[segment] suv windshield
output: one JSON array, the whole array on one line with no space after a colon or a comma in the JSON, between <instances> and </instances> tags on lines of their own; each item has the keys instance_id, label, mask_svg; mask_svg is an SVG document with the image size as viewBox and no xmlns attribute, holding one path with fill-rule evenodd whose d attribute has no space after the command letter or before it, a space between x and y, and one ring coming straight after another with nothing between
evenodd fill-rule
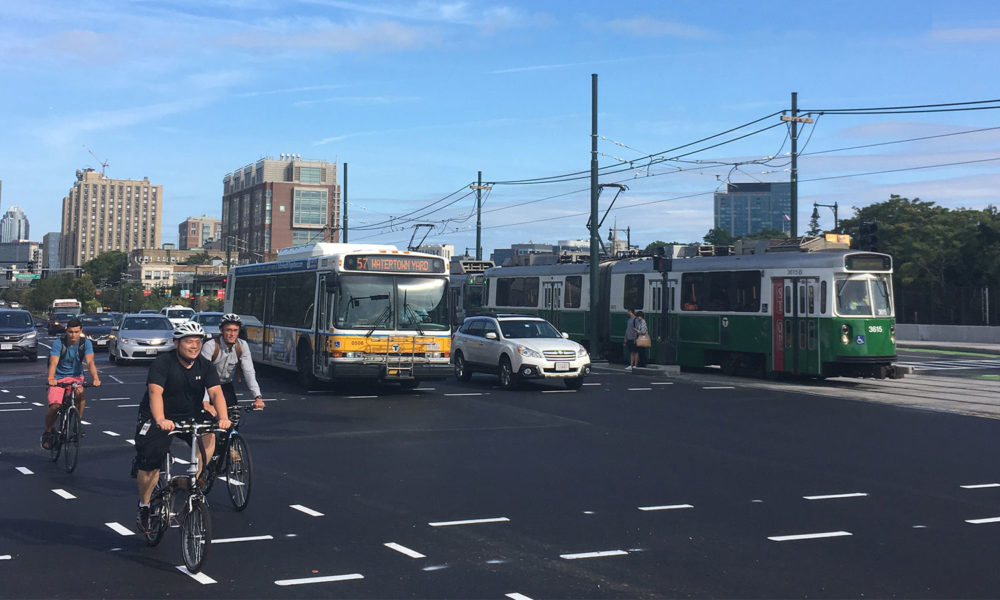
<instances>
[{"instance_id":1,"label":"suv windshield","mask_svg":"<svg viewBox=\"0 0 1000 600\"><path fill-rule=\"evenodd\" d=\"M83 326L113 327L115 324L115 320L110 316L81 316L80 319Z\"/></svg>"},{"instance_id":2,"label":"suv windshield","mask_svg":"<svg viewBox=\"0 0 1000 600\"><path fill-rule=\"evenodd\" d=\"M151 316L147 317L130 317L125 319L121 326L121 330L172 330L173 326L169 320L165 317L160 317Z\"/></svg>"},{"instance_id":3,"label":"suv windshield","mask_svg":"<svg viewBox=\"0 0 1000 600\"><path fill-rule=\"evenodd\" d=\"M501 331L505 339L551 338L562 338L561 334L550 324L546 321L542 320L525 320L503 320L499 322Z\"/></svg>"},{"instance_id":4,"label":"suv windshield","mask_svg":"<svg viewBox=\"0 0 1000 600\"><path fill-rule=\"evenodd\" d=\"M0 328L19 329L23 329L30 328L32 325L28 313L22 312L4 312L0 314Z\"/></svg>"},{"instance_id":5,"label":"suv windshield","mask_svg":"<svg viewBox=\"0 0 1000 600\"><path fill-rule=\"evenodd\" d=\"M340 278L337 302L333 317L333 326L337 328L386 330L397 329L408 329L441 331L449 329L446 298L447 283L445 279L404 276L386 277L382 276L353 275Z\"/></svg>"},{"instance_id":6,"label":"suv windshield","mask_svg":"<svg viewBox=\"0 0 1000 600\"><path fill-rule=\"evenodd\" d=\"M191 309L173 309L167 311L165 315L169 318L185 318L189 319L196 313Z\"/></svg>"},{"instance_id":7,"label":"suv windshield","mask_svg":"<svg viewBox=\"0 0 1000 600\"><path fill-rule=\"evenodd\" d=\"M195 319L199 324L210 326L218 326L221 320L222 314L198 314Z\"/></svg>"}]
</instances>

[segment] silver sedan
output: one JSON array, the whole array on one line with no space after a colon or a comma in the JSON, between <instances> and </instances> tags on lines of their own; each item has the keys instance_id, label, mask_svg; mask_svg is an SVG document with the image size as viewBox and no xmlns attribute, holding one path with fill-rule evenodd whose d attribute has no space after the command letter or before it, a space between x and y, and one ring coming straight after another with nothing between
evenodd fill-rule
<instances>
[{"instance_id":1,"label":"silver sedan","mask_svg":"<svg viewBox=\"0 0 1000 600\"><path fill-rule=\"evenodd\" d=\"M166 316L149 314L129 314L124 316L121 322L111 332L108 349L109 355L109 361L125 363L134 360L153 360L161 353L172 350L174 346L172 338L173 326Z\"/></svg>"}]
</instances>

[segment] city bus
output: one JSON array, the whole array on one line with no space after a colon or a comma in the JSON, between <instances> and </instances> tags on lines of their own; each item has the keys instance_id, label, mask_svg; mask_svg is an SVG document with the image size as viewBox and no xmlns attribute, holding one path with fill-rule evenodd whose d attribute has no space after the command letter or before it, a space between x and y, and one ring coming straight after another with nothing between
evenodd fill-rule
<instances>
[{"instance_id":1,"label":"city bus","mask_svg":"<svg viewBox=\"0 0 1000 600\"><path fill-rule=\"evenodd\" d=\"M443 379L450 376L450 328L447 302L448 272L443 257L406 251L387 245L328 243L317 243L281 249L276 261L237 266L229 270L224 311L240 314L254 362L297 372L300 383L308 389L320 382L364 380L396 383L411 390L422 381Z\"/></svg>"},{"instance_id":2,"label":"city bus","mask_svg":"<svg viewBox=\"0 0 1000 600\"><path fill-rule=\"evenodd\" d=\"M49 308L49 313L50 317L57 313L64 315L78 315L82 313L82 303L76 299L57 299L59 298L53 300Z\"/></svg>"}]
</instances>

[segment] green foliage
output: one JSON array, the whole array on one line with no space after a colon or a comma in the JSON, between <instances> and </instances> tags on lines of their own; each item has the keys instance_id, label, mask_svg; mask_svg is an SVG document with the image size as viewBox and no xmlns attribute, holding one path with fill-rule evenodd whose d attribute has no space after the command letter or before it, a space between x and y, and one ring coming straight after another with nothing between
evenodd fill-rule
<instances>
[{"instance_id":1,"label":"green foliage","mask_svg":"<svg viewBox=\"0 0 1000 600\"><path fill-rule=\"evenodd\" d=\"M127 270L127 257L126 253L116 250L111 250L101 254L87 262L83 263L82 267L85 273L89 274L93 281L115 285L121 281L123 273Z\"/></svg>"},{"instance_id":2,"label":"green foliage","mask_svg":"<svg viewBox=\"0 0 1000 600\"><path fill-rule=\"evenodd\" d=\"M203 251L203 252L193 255L188 258L186 262L187 265L197 265L208 264L213 258L207 251Z\"/></svg>"},{"instance_id":3,"label":"green foliage","mask_svg":"<svg viewBox=\"0 0 1000 600\"><path fill-rule=\"evenodd\" d=\"M822 233L823 231L819 224L819 218L818 209L815 207L809 222L809 228L806 232L806 235L812 236L816 236Z\"/></svg>"},{"instance_id":4,"label":"green foliage","mask_svg":"<svg viewBox=\"0 0 1000 600\"><path fill-rule=\"evenodd\" d=\"M736 239L728 230L721 228L713 228L703 238L704 242L711 245L724 246L732 245Z\"/></svg>"}]
</instances>

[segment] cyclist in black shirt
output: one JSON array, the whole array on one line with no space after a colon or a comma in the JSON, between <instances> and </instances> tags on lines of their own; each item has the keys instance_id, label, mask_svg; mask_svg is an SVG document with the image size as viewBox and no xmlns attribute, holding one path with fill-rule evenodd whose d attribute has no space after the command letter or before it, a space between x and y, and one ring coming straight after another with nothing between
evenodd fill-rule
<instances>
[{"instance_id":1,"label":"cyclist in black shirt","mask_svg":"<svg viewBox=\"0 0 1000 600\"><path fill-rule=\"evenodd\" d=\"M147 379L147 391L140 405L135 437L137 477L139 496L139 509L136 523L141 531L149 531L149 501L171 441L168 432L174 429L174 421L201 417L218 416L220 428L228 428L230 423L217 372L211 362L200 356L205 333L200 323L186 322L176 327L173 334L175 350L159 355L150 367ZM206 453L205 465L214 452L215 434L209 433L201 436ZM212 405L202 402L207 390Z\"/></svg>"}]
</instances>

